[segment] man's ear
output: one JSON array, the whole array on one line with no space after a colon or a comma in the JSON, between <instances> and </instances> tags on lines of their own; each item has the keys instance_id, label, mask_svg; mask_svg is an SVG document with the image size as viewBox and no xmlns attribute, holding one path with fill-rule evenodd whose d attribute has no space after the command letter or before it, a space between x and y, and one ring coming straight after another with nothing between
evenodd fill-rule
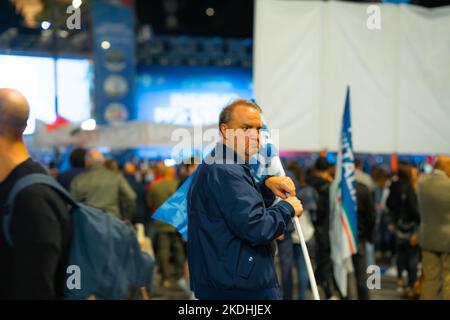
<instances>
[{"instance_id":1,"label":"man's ear","mask_svg":"<svg viewBox=\"0 0 450 320\"><path fill-rule=\"evenodd\" d=\"M228 129L226 124L222 123L222 125L221 123L219 127L220 131L220 132L223 138L226 140L227 136L226 138L226 130Z\"/></svg>"}]
</instances>

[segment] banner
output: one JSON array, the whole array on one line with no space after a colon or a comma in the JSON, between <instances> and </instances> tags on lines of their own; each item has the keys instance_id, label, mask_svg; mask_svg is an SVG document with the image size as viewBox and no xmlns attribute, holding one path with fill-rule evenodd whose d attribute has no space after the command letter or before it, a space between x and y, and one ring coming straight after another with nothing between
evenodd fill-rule
<instances>
[{"instance_id":1,"label":"banner","mask_svg":"<svg viewBox=\"0 0 450 320\"><path fill-rule=\"evenodd\" d=\"M450 153L450 92L449 88L450 70L450 6L429 9L412 5L398 5L379 3L359 3L340 1L295 1L259 0L255 2L254 78L255 94L258 101L264 108L264 115L272 129L280 129L280 150L304 151L337 150L341 115L340 105L335 102L345 100L345 86L350 85L352 89L352 111L355 153L378 153L421 154ZM374 22L379 22L380 29L371 27Z\"/></svg>"},{"instance_id":2,"label":"banner","mask_svg":"<svg viewBox=\"0 0 450 320\"><path fill-rule=\"evenodd\" d=\"M130 119L135 119L134 96L135 55L134 9L132 0L96 0L92 1L93 13L93 44L95 60L95 118L98 124L121 122Z\"/></svg>"},{"instance_id":3,"label":"banner","mask_svg":"<svg viewBox=\"0 0 450 320\"><path fill-rule=\"evenodd\" d=\"M354 173L354 161L351 126L350 103L350 89L348 88L347 93L342 121L341 133L339 141L338 158L336 169L336 176L330 190L330 234L331 256L333 263L335 280L342 295L347 297L347 274L353 271L352 257L357 251L357 226L356 203L356 193Z\"/></svg>"}]
</instances>

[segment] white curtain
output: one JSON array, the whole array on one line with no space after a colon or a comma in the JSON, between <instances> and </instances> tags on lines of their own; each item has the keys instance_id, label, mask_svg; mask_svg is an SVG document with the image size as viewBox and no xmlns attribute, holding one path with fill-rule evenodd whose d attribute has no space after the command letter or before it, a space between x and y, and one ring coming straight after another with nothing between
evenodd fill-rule
<instances>
[{"instance_id":1,"label":"white curtain","mask_svg":"<svg viewBox=\"0 0 450 320\"><path fill-rule=\"evenodd\" d=\"M357 4L342 2L263 0L257 0L255 20L254 78L257 102L262 106L267 122L272 129L280 129L280 149L316 151L325 148L336 151L347 84L351 87L351 106L354 148L356 152L391 153L450 153L450 8L446 7L432 10L406 5L376 4L380 8L381 30L369 30L366 25L369 15L366 10L371 3Z\"/></svg>"}]
</instances>

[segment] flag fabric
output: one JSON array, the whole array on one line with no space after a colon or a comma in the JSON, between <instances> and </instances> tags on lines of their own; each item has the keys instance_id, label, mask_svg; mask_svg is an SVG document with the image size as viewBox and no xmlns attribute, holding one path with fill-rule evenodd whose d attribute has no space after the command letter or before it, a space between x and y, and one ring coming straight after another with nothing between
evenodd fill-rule
<instances>
[{"instance_id":1,"label":"flag fabric","mask_svg":"<svg viewBox=\"0 0 450 320\"><path fill-rule=\"evenodd\" d=\"M175 227L182 236L186 242L188 238L188 222L187 201L187 197L192 178L196 172L195 170L186 180L169 199L165 202L156 210L152 216L152 218L169 224Z\"/></svg>"},{"instance_id":2,"label":"flag fabric","mask_svg":"<svg viewBox=\"0 0 450 320\"><path fill-rule=\"evenodd\" d=\"M252 174L255 180L259 182L263 181L265 177L269 175L274 176L284 176L285 174L279 155L278 150L274 143L272 139L268 128L265 121L263 121L263 126L260 132L260 148L258 154L252 157L249 164Z\"/></svg>"},{"instance_id":3,"label":"flag fabric","mask_svg":"<svg viewBox=\"0 0 450 320\"><path fill-rule=\"evenodd\" d=\"M338 288L343 296L347 296L347 277L348 273L353 271L353 266L351 256L357 253L357 227L356 204L356 192L354 174L354 158L352 140L351 124L350 105L350 87L347 91L340 137L335 178L330 190L330 233L331 255L334 267L334 275Z\"/></svg>"},{"instance_id":4,"label":"flag fabric","mask_svg":"<svg viewBox=\"0 0 450 320\"><path fill-rule=\"evenodd\" d=\"M53 131L60 128L61 127L66 126L70 124L70 121L63 117L57 114L56 116L56 120L51 124L47 124L47 131Z\"/></svg>"},{"instance_id":5,"label":"flag fabric","mask_svg":"<svg viewBox=\"0 0 450 320\"><path fill-rule=\"evenodd\" d=\"M175 193L159 208L155 212L152 217L157 220L168 223L176 228L186 241L188 240L188 232L187 228L188 224L187 197L191 181L196 172L195 170L191 175ZM256 181L260 182L268 175L284 175L284 171L278 154L278 150L273 143L266 125L264 121L263 126L260 132L260 146L259 153L250 160L250 167L252 174Z\"/></svg>"}]
</instances>

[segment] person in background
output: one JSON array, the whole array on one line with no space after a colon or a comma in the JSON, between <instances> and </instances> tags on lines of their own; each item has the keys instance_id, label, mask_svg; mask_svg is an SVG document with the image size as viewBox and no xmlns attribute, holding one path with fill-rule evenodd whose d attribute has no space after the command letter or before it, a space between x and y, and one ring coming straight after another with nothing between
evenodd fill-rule
<instances>
[{"instance_id":1,"label":"person in background","mask_svg":"<svg viewBox=\"0 0 450 320\"><path fill-rule=\"evenodd\" d=\"M333 268L333 263L331 259L331 250L329 233L330 202L330 188L332 180L333 180L329 170L329 163L325 157L318 157L314 165L313 175L308 177L307 182L309 185L315 189L319 196L317 207L316 215L312 217L315 230L316 256L317 265L316 270L317 282L323 288L326 299L334 299L333 290L334 285Z\"/></svg>"},{"instance_id":2,"label":"person in background","mask_svg":"<svg viewBox=\"0 0 450 320\"><path fill-rule=\"evenodd\" d=\"M373 192L374 188L375 188L372 176L363 171L363 165L361 160L356 158L355 161L355 181L360 183L366 186L369 190L369 192ZM367 261L367 265L371 265L375 264L375 250L372 241L365 241L366 247L364 251ZM372 204L375 205L373 201L372 200Z\"/></svg>"},{"instance_id":3,"label":"person in background","mask_svg":"<svg viewBox=\"0 0 450 320\"><path fill-rule=\"evenodd\" d=\"M147 185L147 191L150 191L153 185L164 178L164 174L165 168L164 162L160 161L158 162L157 162L155 166L151 168L153 178Z\"/></svg>"},{"instance_id":4,"label":"person in background","mask_svg":"<svg viewBox=\"0 0 450 320\"><path fill-rule=\"evenodd\" d=\"M181 186L187 179L196 169L198 166L199 160L193 157L189 159L187 164L182 165L180 169L180 181L179 186Z\"/></svg>"},{"instance_id":5,"label":"person in background","mask_svg":"<svg viewBox=\"0 0 450 320\"><path fill-rule=\"evenodd\" d=\"M276 243L277 243L279 263L281 270L281 283L283 296L283 300L292 300L293 290L292 268L293 262L294 250L293 252L292 232L295 231L293 224L289 224L284 234L277 238ZM296 187L296 190L299 190L299 184L294 172L288 167L286 171L286 176L290 178L293 182Z\"/></svg>"},{"instance_id":6,"label":"person in background","mask_svg":"<svg viewBox=\"0 0 450 320\"><path fill-rule=\"evenodd\" d=\"M374 188L374 184L371 176L363 171L362 168L362 163L360 159L355 159L355 181L359 182L363 184L368 187L371 192Z\"/></svg>"},{"instance_id":7,"label":"person in background","mask_svg":"<svg viewBox=\"0 0 450 320\"><path fill-rule=\"evenodd\" d=\"M70 186L74 178L85 171L85 163L86 149L82 148L75 148L70 155L70 162L71 168L69 171L63 172L58 175L57 180L66 190L70 190Z\"/></svg>"},{"instance_id":8,"label":"person in background","mask_svg":"<svg viewBox=\"0 0 450 320\"><path fill-rule=\"evenodd\" d=\"M72 235L71 230L71 221L67 206L56 191L47 186L39 184L31 185L18 194L12 207L12 216L9 226L9 232L14 246L7 245L3 231L3 221L8 195L18 180L31 174L46 174L45 169L31 159L23 139L23 133L26 127L30 109L25 97L15 90L9 89L0 89L0 264L0 300L11 299L59 299L63 298L67 265Z\"/></svg>"},{"instance_id":9,"label":"person in background","mask_svg":"<svg viewBox=\"0 0 450 320\"><path fill-rule=\"evenodd\" d=\"M132 162L128 162L124 164L123 170L125 179L136 194L136 202L135 209L132 220L132 224L140 223L144 224L146 231L148 226L149 217L147 205L147 201L146 197L147 193L144 184L139 182L136 178L137 168Z\"/></svg>"},{"instance_id":10,"label":"person in background","mask_svg":"<svg viewBox=\"0 0 450 320\"><path fill-rule=\"evenodd\" d=\"M131 221L133 217L134 209L136 201L136 194L121 174L117 172L107 169L104 165L105 160L103 154L97 150L92 150L87 153L85 162L87 170L75 178L71 184L70 191L77 200L91 206L102 209L120 219Z\"/></svg>"},{"instance_id":11,"label":"person in background","mask_svg":"<svg viewBox=\"0 0 450 320\"><path fill-rule=\"evenodd\" d=\"M156 232L156 256L158 265L162 276L161 283L162 287L167 288L172 288L178 286L183 277L184 273L185 254L182 240L180 235L174 227L162 221L154 220L153 227ZM179 182L176 176L176 172L174 167L165 167L162 171L163 177L154 183L148 194L148 206L154 210L158 209L178 188ZM171 274L171 258L173 252L175 272L174 279Z\"/></svg>"},{"instance_id":12,"label":"person in background","mask_svg":"<svg viewBox=\"0 0 450 320\"><path fill-rule=\"evenodd\" d=\"M367 286L367 275L366 242L373 242L373 234L375 222L375 208L372 194L368 186L358 181L356 181L357 218L358 240L357 253L352 256L352 259L356 280L358 300L369 300L369 292Z\"/></svg>"},{"instance_id":13,"label":"person in background","mask_svg":"<svg viewBox=\"0 0 450 320\"><path fill-rule=\"evenodd\" d=\"M200 161L197 158L193 157L189 159L187 164L181 166L180 171L180 178L179 187L181 187L186 180L194 173L197 168ZM190 293L193 299L194 296L190 288L190 283L189 268L187 258L184 265L184 281L180 281L180 286L186 291ZM185 255L187 257L187 243L183 240L183 244Z\"/></svg>"},{"instance_id":14,"label":"person in background","mask_svg":"<svg viewBox=\"0 0 450 320\"><path fill-rule=\"evenodd\" d=\"M114 160L110 159L104 161L104 166L108 169L114 172L118 172L119 173L120 171L118 163Z\"/></svg>"},{"instance_id":15,"label":"person in background","mask_svg":"<svg viewBox=\"0 0 450 320\"><path fill-rule=\"evenodd\" d=\"M405 297L410 298L417 298L420 292L420 283L417 279L417 269L420 258L420 250L417 241L417 234L420 222L420 214L418 208L417 196L414 188L413 171L412 167L408 164L399 164L398 175L398 180L391 184L389 196L387 200L390 216L390 222L389 229L395 232L396 238L397 270L398 275L397 280L397 286L399 291L404 293L405 282L402 274L405 269L408 274L408 285Z\"/></svg>"},{"instance_id":16,"label":"person in background","mask_svg":"<svg viewBox=\"0 0 450 320\"><path fill-rule=\"evenodd\" d=\"M422 250L423 286L422 285L421 299L439 299L450 300L450 156L438 156L435 162L434 169L432 174L419 182L418 191L419 206L421 215L420 238L420 243Z\"/></svg>"},{"instance_id":17,"label":"person in background","mask_svg":"<svg viewBox=\"0 0 450 320\"><path fill-rule=\"evenodd\" d=\"M389 220L388 209L386 206L386 202L389 195L389 188L390 184L388 172L385 168L379 167L373 170L374 184L374 198L377 216L376 217L375 235L374 238L377 253L382 261L390 264L394 253L395 253L395 236L389 231L388 226Z\"/></svg>"},{"instance_id":18,"label":"person in background","mask_svg":"<svg viewBox=\"0 0 450 320\"><path fill-rule=\"evenodd\" d=\"M306 183L306 178L302 168L298 163L292 163L288 168L295 176L295 181L298 181L297 193L297 197L301 200L304 210L301 217L299 219L306 245L309 252L311 252L314 233L314 228L311 217L317 215L317 205L319 198L317 191ZM306 293L309 283L309 278L305 258L301 246L299 237L295 229L292 234L292 239L295 263L297 273L298 291L298 300L306 300Z\"/></svg>"}]
</instances>

